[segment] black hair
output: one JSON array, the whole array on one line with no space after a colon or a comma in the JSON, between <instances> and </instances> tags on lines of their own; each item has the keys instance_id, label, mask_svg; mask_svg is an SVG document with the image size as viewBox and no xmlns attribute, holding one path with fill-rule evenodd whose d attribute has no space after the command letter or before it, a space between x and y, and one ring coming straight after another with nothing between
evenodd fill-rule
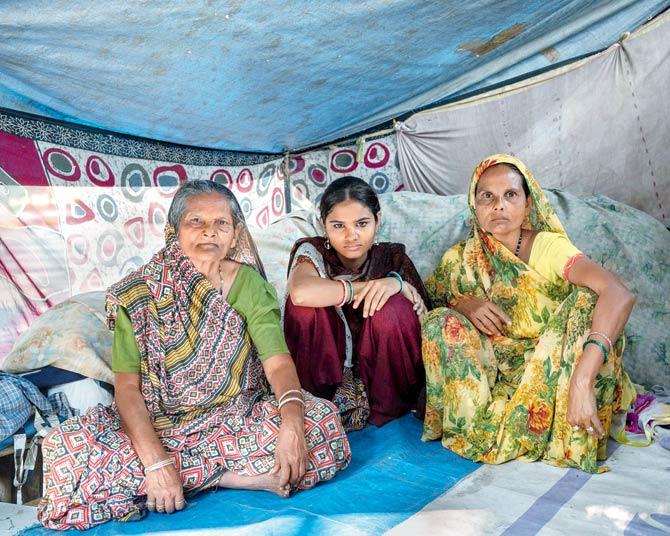
<instances>
[{"instance_id":1,"label":"black hair","mask_svg":"<svg viewBox=\"0 0 670 536\"><path fill-rule=\"evenodd\" d=\"M511 169L515 172L521 177L522 181L522 186L525 194L527 198L530 196L530 190L525 177L524 175L519 169L516 165L509 163L504 163L507 167Z\"/></svg>"},{"instance_id":2,"label":"black hair","mask_svg":"<svg viewBox=\"0 0 670 536\"><path fill-rule=\"evenodd\" d=\"M369 209L373 214L376 222L378 219L378 214L380 211L380 206L378 196L369 184L360 178L353 176L345 176L337 179L328 185L320 200L320 213L322 221L325 222L326 218L336 205L347 200L353 200L357 201Z\"/></svg>"},{"instance_id":3,"label":"black hair","mask_svg":"<svg viewBox=\"0 0 670 536\"><path fill-rule=\"evenodd\" d=\"M501 165L505 166L513 171L518 174L521 179L523 190L527 199L530 195L530 190L524 175L519 169L516 165L506 162L502 162L489 167L495 167ZM475 194L477 193L478 183L475 190Z\"/></svg>"}]
</instances>

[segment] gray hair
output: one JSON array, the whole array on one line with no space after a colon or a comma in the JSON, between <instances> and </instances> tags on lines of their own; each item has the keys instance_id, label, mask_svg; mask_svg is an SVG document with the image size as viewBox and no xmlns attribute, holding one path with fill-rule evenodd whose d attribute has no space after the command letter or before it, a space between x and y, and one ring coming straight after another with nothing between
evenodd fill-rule
<instances>
[{"instance_id":1,"label":"gray hair","mask_svg":"<svg viewBox=\"0 0 670 536\"><path fill-rule=\"evenodd\" d=\"M226 187L219 183L208 180L191 180L183 183L174 195L168 214L168 222L174 229L178 235L180 225L187 208L187 203L190 198L194 196L211 193L218 193L228 200L233 218L233 225L236 226L240 223L245 224L245 219L240 206L234 194Z\"/></svg>"}]
</instances>

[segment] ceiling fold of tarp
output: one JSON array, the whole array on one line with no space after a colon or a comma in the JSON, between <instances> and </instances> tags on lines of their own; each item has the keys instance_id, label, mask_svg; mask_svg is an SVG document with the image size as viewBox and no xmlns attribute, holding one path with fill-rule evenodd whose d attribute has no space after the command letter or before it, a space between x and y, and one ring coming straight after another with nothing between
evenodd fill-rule
<instances>
[{"instance_id":1,"label":"ceiling fold of tarp","mask_svg":"<svg viewBox=\"0 0 670 536\"><path fill-rule=\"evenodd\" d=\"M7 0L0 7L0 107L125 134L210 149L278 153L317 146L365 131L413 110L513 79L603 49L668 7L669 0L627 0L481 1L466 2L379 0L328 2L320 0L219 2L200 0L184 2L61 1Z\"/></svg>"}]
</instances>

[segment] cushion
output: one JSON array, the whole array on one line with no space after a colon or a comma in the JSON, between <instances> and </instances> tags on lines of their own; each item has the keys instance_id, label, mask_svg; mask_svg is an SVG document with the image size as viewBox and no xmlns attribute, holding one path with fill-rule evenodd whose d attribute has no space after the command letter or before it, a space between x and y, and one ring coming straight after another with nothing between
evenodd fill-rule
<instances>
[{"instance_id":1,"label":"cushion","mask_svg":"<svg viewBox=\"0 0 670 536\"><path fill-rule=\"evenodd\" d=\"M20 335L11 351L0 366L5 372L20 373L37 370L47 366L52 366L112 384L114 383L114 376L110 368L111 362L112 334L106 326L106 314L104 309L105 291L96 291L75 296L49 309L36 319L27 330Z\"/></svg>"},{"instance_id":2,"label":"cushion","mask_svg":"<svg viewBox=\"0 0 670 536\"><path fill-rule=\"evenodd\" d=\"M289 257L293 245L297 240L306 236L313 236L320 233L314 225L314 215L309 211L293 212L290 217L285 217L275 222L265 229L250 229L265 268L268 281L275 287L280 302L284 299L286 284L286 279Z\"/></svg>"}]
</instances>

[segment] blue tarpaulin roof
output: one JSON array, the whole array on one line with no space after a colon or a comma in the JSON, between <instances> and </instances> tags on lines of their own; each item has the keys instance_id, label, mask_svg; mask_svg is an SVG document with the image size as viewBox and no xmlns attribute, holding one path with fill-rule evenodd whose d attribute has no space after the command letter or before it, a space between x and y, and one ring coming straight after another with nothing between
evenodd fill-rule
<instances>
[{"instance_id":1,"label":"blue tarpaulin roof","mask_svg":"<svg viewBox=\"0 0 670 536\"><path fill-rule=\"evenodd\" d=\"M409 111L476 90L605 48L670 5L669 0L440 1L376 0L337 1L307 0L141 2L72 0L5 0L0 7L0 107L133 135L194 146L241 151L280 152L319 145L372 128Z\"/></svg>"}]
</instances>

